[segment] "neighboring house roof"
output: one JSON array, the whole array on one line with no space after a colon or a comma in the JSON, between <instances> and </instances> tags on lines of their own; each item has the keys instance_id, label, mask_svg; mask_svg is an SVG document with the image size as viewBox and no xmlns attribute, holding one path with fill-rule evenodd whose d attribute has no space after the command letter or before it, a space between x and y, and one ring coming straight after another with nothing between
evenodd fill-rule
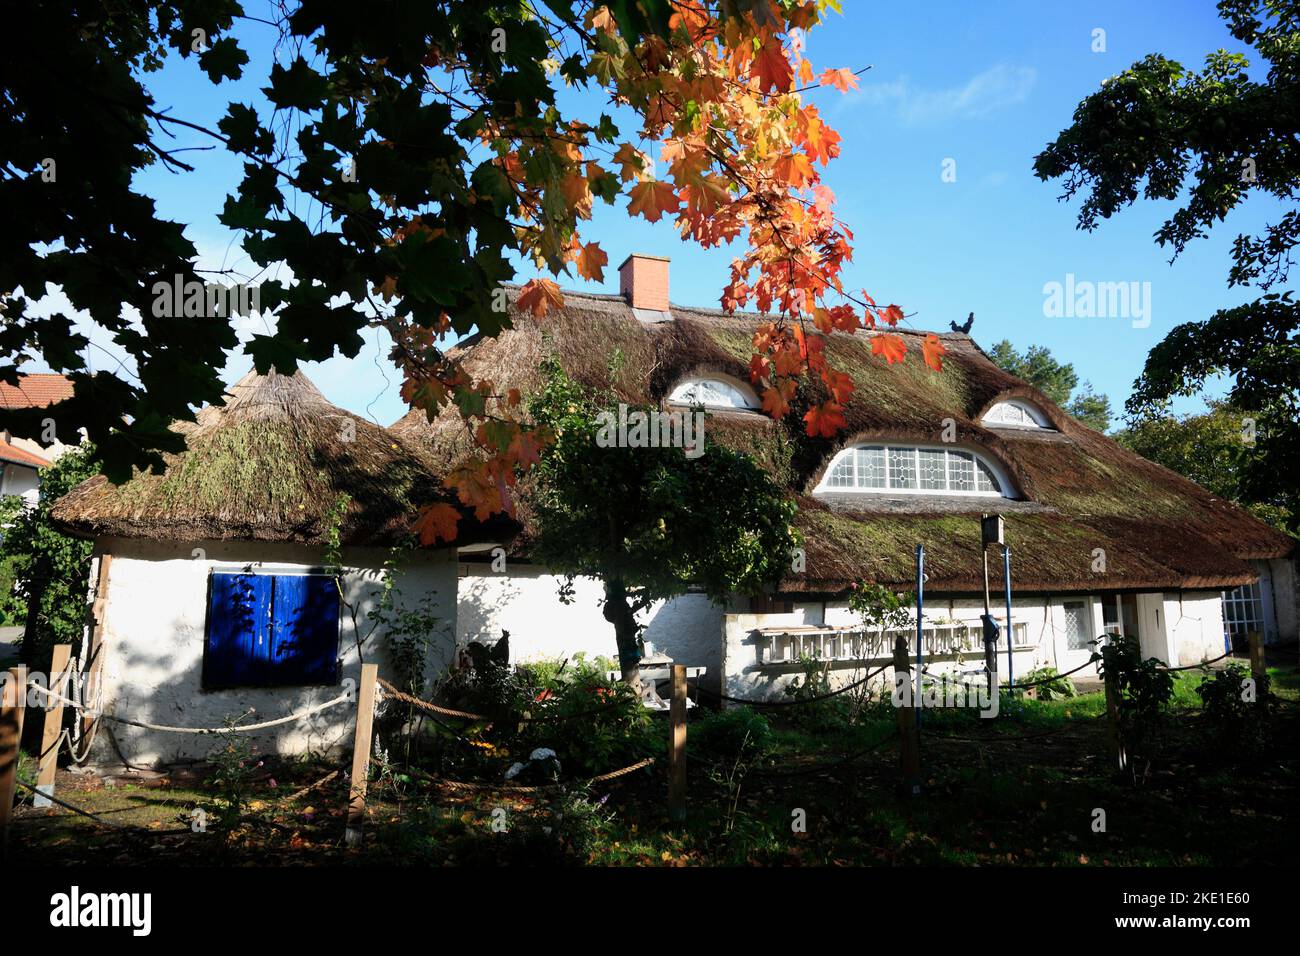
<instances>
[{"instance_id":1,"label":"neighboring house roof","mask_svg":"<svg viewBox=\"0 0 1300 956\"><path fill-rule=\"evenodd\" d=\"M181 423L174 427L186 437L187 450L167 456L164 474L139 473L118 487L101 475L87 480L57 502L52 513L57 522L74 533L189 541L200 539L272 540L324 543L330 509L343 492L352 498L340 530L343 543L388 545L406 538L423 504L449 499L438 477L426 467L426 459L382 427L332 405L300 371L287 377L273 372L265 376L252 372L231 388L224 405L201 409L195 423ZM459 531L468 539L475 522L463 516Z\"/></svg>"},{"instance_id":2,"label":"neighboring house roof","mask_svg":"<svg viewBox=\"0 0 1300 956\"><path fill-rule=\"evenodd\" d=\"M0 461L8 462L39 469L50 466L50 462L42 457L24 449L4 441L0 441Z\"/></svg>"},{"instance_id":3,"label":"neighboring house roof","mask_svg":"<svg viewBox=\"0 0 1300 956\"><path fill-rule=\"evenodd\" d=\"M19 375L19 384L15 386L0 381L0 409L43 408L73 396L73 384L67 377L56 373L35 373Z\"/></svg>"},{"instance_id":4,"label":"neighboring house roof","mask_svg":"<svg viewBox=\"0 0 1300 956\"><path fill-rule=\"evenodd\" d=\"M851 374L857 388L844 414L849 426L835 440L807 438L797 415L779 423L755 412L711 414L705 429L711 438L752 455L798 500L798 525L805 534L806 570L783 581L781 591L838 594L859 579L905 588L913 584L915 545L925 543L928 590L970 593L983 589L978 515L985 511L1004 514L1016 588L1035 591L1145 590L1231 587L1257 579L1246 559L1286 556L1295 548L1292 539L1179 475L1140 457L1070 417L1038 390L998 368L966 334L944 333L944 371L932 374L919 358L921 333L899 330L912 347L903 363L891 366L871 354L871 333L833 333L825 344L830 365ZM658 403L684 376L723 373L747 380L753 331L770 316L672 306L669 321L642 322L621 296L567 293L563 310L538 321L512 307L513 326L494 338L471 337L456 350L469 373L528 391L539 383L541 359L551 352L578 381L609 386L628 402ZM885 439L938 442L948 418L954 423L957 442L997 461L1014 480L1024 500L811 494L832 456L846 444ZM434 468L447 469L468 450L459 418L446 412L430 424L415 410L391 427L393 431L426 447ZM980 417L995 402L1009 398L1028 399L1048 416L1056 431L985 426ZM511 547L526 554L531 530L523 501L521 533ZM611 355L617 348L624 358L615 383L608 382ZM1093 573L1096 548L1105 550L1105 573Z\"/></svg>"}]
</instances>

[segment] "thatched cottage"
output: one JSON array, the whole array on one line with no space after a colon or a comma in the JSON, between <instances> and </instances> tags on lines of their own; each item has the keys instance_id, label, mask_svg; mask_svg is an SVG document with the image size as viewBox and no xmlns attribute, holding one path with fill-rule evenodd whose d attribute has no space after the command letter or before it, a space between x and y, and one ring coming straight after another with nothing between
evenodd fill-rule
<instances>
[{"instance_id":1,"label":"thatched cottage","mask_svg":"<svg viewBox=\"0 0 1300 956\"><path fill-rule=\"evenodd\" d=\"M188 449L169 458L163 474L140 473L118 487L99 476L82 484L55 506L54 516L68 531L95 539L94 616L82 665L101 684L104 711L139 722L168 726L221 727L226 719L248 714L243 723L256 723L301 711L335 697L358 675L361 661L379 661L386 671L394 635L371 615L380 599L389 565L398 594L393 607L431 611L438 619L419 637L427 639L425 673L440 673L454 654L457 579L454 548L392 550L407 538L420 505L443 497L440 481L413 450L383 428L330 404L301 372L290 376L272 374L251 373L232 387L224 405L203 409L194 423L181 423ZM115 746L129 763L146 765L204 754L214 738L166 733L105 721L97 739L100 756L111 761ZM344 704L255 736L262 752L324 751L348 743L355 707ZM334 528L342 545L340 578L327 573L325 545Z\"/></svg>"},{"instance_id":2,"label":"thatched cottage","mask_svg":"<svg viewBox=\"0 0 1300 956\"><path fill-rule=\"evenodd\" d=\"M796 422L778 423L761 413L747 377L752 335L762 316L668 305L668 262L634 255L621 266L622 296L567 293L563 311L540 320L514 312L513 327L495 338L470 338L458 349L471 373L528 390L537 385L541 358L553 353L575 379L612 388L628 402L707 407L709 437L755 456L797 499L807 563L772 595L714 606L703 595L688 595L651 608L642 616L648 643L679 661L703 666L734 695L774 694L806 655L826 660L841 677L888 646L890 635L860 635L845 602L846 590L857 580L912 590L916 545L926 546L925 629L929 659L954 667L981 659L978 619L982 608L981 514L1002 515L1011 552L1013 665L1018 675L1039 664L1067 670L1088 661L1096 636L1120 630L1137 634L1146 653L1177 665L1221 655L1227 634L1261 629L1270 639L1295 637L1294 541L1199 486L1130 452L1069 416L1037 390L996 367L966 334L944 333L944 371L932 374L915 355L894 367L871 355L870 333L835 333L826 344L831 364L851 374L858 388L847 411L848 428L834 440L808 439ZM514 537L461 549L457 640L493 640L507 630L515 657L614 652L612 632L600 613L598 581L582 582L572 606L557 600L557 575L528 561L530 533L526 513ZM461 430L449 415L430 422L412 412L391 430L426 449L439 471L466 453ZM990 553L994 613L1001 611L1001 551ZM607 382L613 351L624 357L617 381Z\"/></svg>"}]
</instances>

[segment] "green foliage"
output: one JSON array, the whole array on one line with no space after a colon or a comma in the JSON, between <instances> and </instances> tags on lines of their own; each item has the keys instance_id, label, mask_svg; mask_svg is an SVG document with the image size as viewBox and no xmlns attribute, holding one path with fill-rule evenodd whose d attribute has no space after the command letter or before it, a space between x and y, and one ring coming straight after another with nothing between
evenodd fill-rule
<instances>
[{"instance_id":1,"label":"green foliage","mask_svg":"<svg viewBox=\"0 0 1300 956\"><path fill-rule=\"evenodd\" d=\"M219 734L220 745L208 755L213 769L207 781L214 789L215 801L212 806L216 820L223 835L228 837L238 828L249 801L255 760L251 739L235 731L235 727L242 718L226 719L225 730Z\"/></svg>"},{"instance_id":2,"label":"green foliage","mask_svg":"<svg viewBox=\"0 0 1300 956\"><path fill-rule=\"evenodd\" d=\"M1009 340L1004 339L994 344L988 354L990 359L1003 370L1030 383L1068 413L1090 427L1102 432L1109 428L1112 413L1108 396L1094 392L1090 382L1084 382L1082 390L1071 396L1079 381L1072 364L1058 362L1047 347L1032 345L1023 353L1018 352Z\"/></svg>"},{"instance_id":3,"label":"green foliage","mask_svg":"<svg viewBox=\"0 0 1300 956\"><path fill-rule=\"evenodd\" d=\"M1248 491L1247 476L1257 465L1259 454L1251 423L1257 418L1223 400L1208 400L1208 412L1179 417L1165 414L1137 418L1130 426L1116 433L1115 439L1135 452L1188 478L1220 497L1240 504L1261 519L1283 531L1295 526L1295 503L1281 496L1262 501L1252 499Z\"/></svg>"},{"instance_id":4,"label":"green foliage","mask_svg":"<svg viewBox=\"0 0 1300 956\"><path fill-rule=\"evenodd\" d=\"M27 607L24 597L17 589L18 584L19 558L14 555L2 553L3 549L0 544L0 626L24 626L26 621ZM10 519L3 516L7 513L15 513L8 502L0 502L0 523L8 523Z\"/></svg>"},{"instance_id":5,"label":"green foliage","mask_svg":"<svg viewBox=\"0 0 1300 956\"><path fill-rule=\"evenodd\" d=\"M735 761L746 755L752 759L760 758L772 750L776 742L768 718L751 707L737 707L708 714L702 719L691 724L689 730L689 746L692 751L721 761Z\"/></svg>"},{"instance_id":6,"label":"green foliage","mask_svg":"<svg viewBox=\"0 0 1300 956\"><path fill-rule=\"evenodd\" d=\"M1240 663L1230 663L1226 668L1213 672L1206 668L1205 680L1195 689L1201 700L1204 715L1215 729L1220 744L1229 752L1242 750L1252 754L1261 752L1267 744L1269 737L1272 696L1267 675L1257 687L1248 668Z\"/></svg>"},{"instance_id":7,"label":"green foliage","mask_svg":"<svg viewBox=\"0 0 1300 956\"><path fill-rule=\"evenodd\" d=\"M1003 370L1030 383L1057 405L1064 406L1078 382L1078 376L1071 364L1058 362L1044 346L1032 345L1023 353L1018 352L1009 340L1004 339L994 344L988 354L990 359Z\"/></svg>"},{"instance_id":8,"label":"green foliage","mask_svg":"<svg viewBox=\"0 0 1300 956\"><path fill-rule=\"evenodd\" d=\"M624 672L638 660L636 612L697 587L718 601L735 592L757 592L787 572L798 539L792 525L796 506L770 477L748 457L715 444L705 434L703 453L689 459L681 447L602 447L598 440L604 415L619 415L616 396L588 389L569 378L555 359L546 359L544 385L530 398L529 411L535 423L555 436L536 469L536 483L530 498L537 530L532 557L566 576L598 576L605 586L605 617L612 622ZM627 411L650 413L658 410L632 406Z\"/></svg>"},{"instance_id":9,"label":"green foliage","mask_svg":"<svg viewBox=\"0 0 1300 956\"><path fill-rule=\"evenodd\" d=\"M1105 432L1109 429L1112 417L1111 405L1108 396L1094 392L1090 382L1085 382L1083 387L1064 408L1069 414L1084 424L1100 432Z\"/></svg>"},{"instance_id":10,"label":"green foliage","mask_svg":"<svg viewBox=\"0 0 1300 956\"><path fill-rule=\"evenodd\" d=\"M17 585L12 593L1 598L8 619L31 626L20 641L24 661L36 669L47 669L54 644L71 643L74 655L79 652L86 612L86 598L93 547L91 542L65 535L54 525L50 513L53 503L84 480L96 474L93 449L86 444L69 450L49 467L41 471L39 500L35 508L21 509L21 499L9 498L3 507L6 513L0 520L11 524L0 543L0 555L9 565ZM20 622L16 620L20 608L25 618Z\"/></svg>"},{"instance_id":11,"label":"green foliage","mask_svg":"<svg viewBox=\"0 0 1300 956\"><path fill-rule=\"evenodd\" d=\"M1174 693L1174 680L1166 665L1156 658L1142 658L1138 639L1130 635L1112 635L1102 643L1094 658L1099 660L1098 672L1105 679L1114 678L1118 695L1122 735L1131 748L1148 751L1143 755L1150 759L1149 751L1154 745L1160 716Z\"/></svg>"},{"instance_id":12,"label":"green foliage","mask_svg":"<svg viewBox=\"0 0 1300 956\"><path fill-rule=\"evenodd\" d=\"M848 596L848 608L860 617L865 627L872 630L892 630L910 627L912 621L910 609L916 599L914 594L893 592L880 585L857 582Z\"/></svg>"},{"instance_id":13,"label":"green foliage","mask_svg":"<svg viewBox=\"0 0 1300 956\"><path fill-rule=\"evenodd\" d=\"M1034 689L1038 699L1046 701L1070 699L1078 696L1077 691L1071 679L1067 676L1059 676L1056 668L1049 666L1045 666L1033 669L1015 682L1019 684L1027 684L1044 681Z\"/></svg>"},{"instance_id":14,"label":"green foliage","mask_svg":"<svg viewBox=\"0 0 1300 956\"><path fill-rule=\"evenodd\" d=\"M616 769L663 750L663 730L627 684L610 682L608 661L574 658L562 663L540 662L515 667L485 655L473 666L453 671L438 689L438 698L457 708L490 717L490 724L454 727L455 733L438 735L433 759L443 767L498 779L512 760L525 761L536 748L549 748L557 753L565 780L581 779ZM460 736L469 735L469 745Z\"/></svg>"},{"instance_id":15,"label":"green foliage","mask_svg":"<svg viewBox=\"0 0 1300 956\"><path fill-rule=\"evenodd\" d=\"M1084 195L1077 224L1088 231L1141 197L1180 204L1154 236L1177 257L1191 241L1204 236L1254 194L1269 195L1293 206L1259 233L1238 235L1232 245L1228 286L1255 285L1267 293L1254 301L1175 327L1152 351L1125 407L1131 419L1165 415L1173 397L1194 395L1222 375L1233 381L1227 398L1235 407L1257 409L1257 448L1241 462L1240 478L1245 500L1284 508L1283 519L1294 534L1300 520L1291 504L1300 497L1300 307L1290 290L1280 293L1267 291L1287 281L1296 243L1300 241L1300 212L1293 205L1300 185L1300 155L1290 146L1300 134L1300 117L1293 107L1300 74L1300 4L1295 0L1221 0L1218 11L1236 40L1256 51L1258 60L1222 49L1207 54L1200 72L1153 53L1111 79L1077 106L1072 124L1035 159L1035 171L1042 180L1063 178L1065 198Z\"/></svg>"},{"instance_id":16,"label":"green foliage","mask_svg":"<svg viewBox=\"0 0 1300 956\"><path fill-rule=\"evenodd\" d=\"M427 328L445 312L458 333L497 334L507 313L493 309L492 291L513 277L521 198L479 146L504 121L524 144L519 157L535 182L555 168L553 146L579 128L557 103L557 90L592 84L584 52L561 53L552 44L552 24L579 22L584 10L565 0L548 0L542 15L525 3L446 0L400 4L385 18L363 5L316 0L267 5L272 22L251 27L280 37L268 76L244 76L249 59L235 24L250 22L238 0L34 0L7 21L0 44L0 87L6 107L0 118L0 204L8 219L0 257L0 377L12 383L31 350L74 381L76 396L49 409L14 412L7 422L17 435L34 436L51 415L64 435L86 426L110 478L124 481L132 467L161 467L161 451L180 451L185 440L167 424L194 418L193 408L220 401L226 352L239 346L232 322L213 316L178 316L152 325L146 334L120 318L125 307L151 318L157 280L201 283L191 225L162 218L139 184L151 166L182 177L195 173L190 149L224 148L243 179L230 182L220 222L243 233L242 247L259 268L276 264L295 279L260 282L261 307L277 319L246 346L258 369L291 373L299 362L357 353L373 317L368 296L389 277L397 277L387 307ZM190 60L213 84L242 79L262 88L270 107L231 102L224 117L209 127L155 99L173 88L145 80L165 64L182 75ZM667 31L668 3L611 3L623 42ZM548 209L540 253L557 272L564 269L573 211ZM433 63L472 81L472 106L429 89ZM123 353L133 374L92 366L91 330ZM13 292L43 290L59 286L70 301L37 309ZM619 131L608 115L587 123L592 138L612 143ZM54 181L42 180L45 159L56 161ZM597 184L596 193L612 204L617 190Z\"/></svg>"}]
</instances>

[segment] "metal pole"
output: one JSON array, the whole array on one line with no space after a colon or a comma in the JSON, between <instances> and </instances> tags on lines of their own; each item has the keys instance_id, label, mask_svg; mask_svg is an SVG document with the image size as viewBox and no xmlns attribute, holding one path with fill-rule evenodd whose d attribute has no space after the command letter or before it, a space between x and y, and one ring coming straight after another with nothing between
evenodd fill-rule
<instances>
[{"instance_id":1,"label":"metal pole","mask_svg":"<svg viewBox=\"0 0 1300 956\"><path fill-rule=\"evenodd\" d=\"M1012 623L1012 600L1010 562L1011 562L1009 545L1004 543L1004 571L1006 614L1006 633L1008 641L1007 655L1008 665L1008 681L1010 685L1014 685L1013 653L1014 637Z\"/></svg>"},{"instance_id":2,"label":"metal pole","mask_svg":"<svg viewBox=\"0 0 1300 956\"><path fill-rule=\"evenodd\" d=\"M916 626L917 650L916 702L917 725L921 724L923 645L923 602L924 580L924 544L918 543L916 547L916 600L917 622Z\"/></svg>"},{"instance_id":3,"label":"metal pole","mask_svg":"<svg viewBox=\"0 0 1300 956\"><path fill-rule=\"evenodd\" d=\"M988 688L991 695L997 693L996 664L995 650L986 633L981 633L984 640L984 654L986 667ZM990 618L990 591L987 558L987 544L982 544L982 557L984 593L984 617L982 623L987 622Z\"/></svg>"}]
</instances>

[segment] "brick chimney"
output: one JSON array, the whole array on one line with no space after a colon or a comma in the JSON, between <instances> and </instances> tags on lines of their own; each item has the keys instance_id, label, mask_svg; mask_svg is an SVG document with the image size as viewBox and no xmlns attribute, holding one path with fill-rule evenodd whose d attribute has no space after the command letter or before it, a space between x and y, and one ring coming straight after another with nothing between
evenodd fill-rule
<instances>
[{"instance_id":1,"label":"brick chimney","mask_svg":"<svg viewBox=\"0 0 1300 956\"><path fill-rule=\"evenodd\" d=\"M669 312L669 258L642 254L632 254L619 266L620 282L620 292L634 309L662 312Z\"/></svg>"}]
</instances>

